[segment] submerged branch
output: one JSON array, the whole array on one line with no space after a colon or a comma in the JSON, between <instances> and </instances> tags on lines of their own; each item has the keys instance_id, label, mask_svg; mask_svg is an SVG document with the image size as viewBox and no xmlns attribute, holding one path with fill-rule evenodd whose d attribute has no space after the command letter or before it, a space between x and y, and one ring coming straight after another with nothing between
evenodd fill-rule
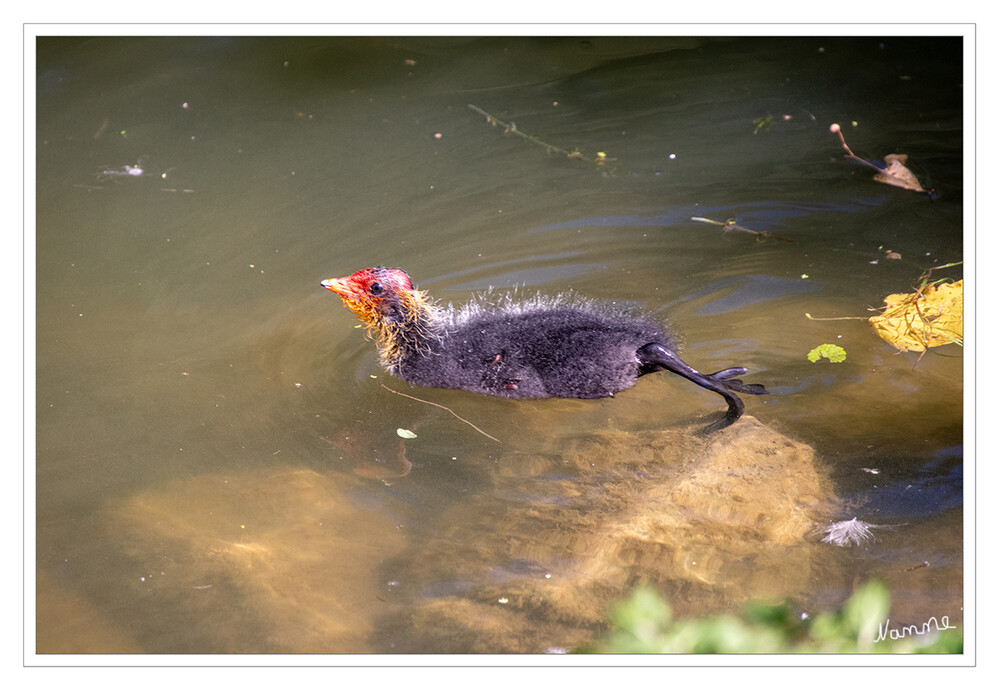
<instances>
[{"instance_id":1,"label":"submerged branch","mask_svg":"<svg viewBox=\"0 0 999 690\"><path fill-rule=\"evenodd\" d=\"M595 158L589 158L578 150L569 151L560 147L550 144L533 135L524 132L518 129L514 122L508 123L500 120L491 114L472 104L467 104L469 109L483 116L490 125L502 127L505 134L513 134L546 149L546 153L559 153L570 159L577 159L585 161L601 168L610 165L612 171L617 169L617 159L608 157L604 152L598 152Z\"/></svg>"},{"instance_id":2,"label":"submerged branch","mask_svg":"<svg viewBox=\"0 0 999 690\"><path fill-rule=\"evenodd\" d=\"M757 241L761 241L765 239L774 239L785 242L794 243L793 239L765 231L755 231L739 225L737 225L734 218L730 218L723 222L701 217L691 217L692 221L710 224L722 227L725 233L733 230L750 233L756 237Z\"/></svg>"}]
</instances>

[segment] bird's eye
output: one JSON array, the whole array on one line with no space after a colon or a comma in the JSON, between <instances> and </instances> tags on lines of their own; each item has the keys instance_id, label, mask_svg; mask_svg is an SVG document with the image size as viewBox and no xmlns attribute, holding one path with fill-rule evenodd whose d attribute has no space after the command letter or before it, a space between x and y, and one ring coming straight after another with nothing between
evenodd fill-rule
<instances>
[{"instance_id":1,"label":"bird's eye","mask_svg":"<svg viewBox=\"0 0 999 690\"><path fill-rule=\"evenodd\" d=\"M384 288L382 284L378 282L372 282L369 287L369 294L377 296L383 292Z\"/></svg>"}]
</instances>

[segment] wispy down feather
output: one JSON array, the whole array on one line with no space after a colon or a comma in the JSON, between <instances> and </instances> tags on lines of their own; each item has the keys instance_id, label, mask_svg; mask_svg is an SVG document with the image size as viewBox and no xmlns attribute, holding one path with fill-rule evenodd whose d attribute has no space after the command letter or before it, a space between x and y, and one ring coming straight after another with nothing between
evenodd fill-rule
<instances>
[{"instance_id":1,"label":"wispy down feather","mask_svg":"<svg viewBox=\"0 0 999 690\"><path fill-rule=\"evenodd\" d=\"M872 530L879 529L893 529L893 526L877 525L859 520L855 517L850 520L835 522L819 528L814 532L825 535L820 541L840 546L860 545L878 540Z\"/></svg>"}]
</instances>

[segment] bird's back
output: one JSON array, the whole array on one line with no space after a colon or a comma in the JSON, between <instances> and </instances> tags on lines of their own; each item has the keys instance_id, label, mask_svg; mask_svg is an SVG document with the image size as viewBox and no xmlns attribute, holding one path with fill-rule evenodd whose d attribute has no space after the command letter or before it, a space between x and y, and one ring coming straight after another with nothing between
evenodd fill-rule
<instances>
[{"instance_id":1,"label":"bird's back","mask_svg":"<svg viewBox=\"0 0 999 690\"><path fill-rule=\"evenodd\" d=\"M651 318L613 304L579 300L571 298L535 298L526 302L505 299L498 303L472 304L456 314L438 339L431 342L429 352L416 353L401 360L397 374L414 384L467 390L506 397L550 397L593 398L606 397L631 386L640 374L635 350L653 341L671 348L671 339L663 326Z\"/></svg>"}]
</instances>

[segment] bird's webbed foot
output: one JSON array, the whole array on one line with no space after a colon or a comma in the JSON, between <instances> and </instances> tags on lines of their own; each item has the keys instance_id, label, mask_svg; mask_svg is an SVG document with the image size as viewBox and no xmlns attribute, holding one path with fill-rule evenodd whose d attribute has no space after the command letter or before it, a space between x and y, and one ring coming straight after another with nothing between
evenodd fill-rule
<instances>
[{"instance_id":1,"label":"bird's webbed foot","mask_svg":"<svg viewBox=\"0 0 999 690\"><path fill-rule=\"evenodd\" d=\"M767 394L766 388L759 384L746 384L736 377L746 374L748 370L742 367L733 367L710 374L704 374L692 368L667 348L657 343L649 343L636 351L641 374L666 369L722 396L728 404L726 415L704 429L704 433L710 433L725 428L739 419L744 411L744 403L734 392L756 395Z\"/></svg>"}]
</instances>

